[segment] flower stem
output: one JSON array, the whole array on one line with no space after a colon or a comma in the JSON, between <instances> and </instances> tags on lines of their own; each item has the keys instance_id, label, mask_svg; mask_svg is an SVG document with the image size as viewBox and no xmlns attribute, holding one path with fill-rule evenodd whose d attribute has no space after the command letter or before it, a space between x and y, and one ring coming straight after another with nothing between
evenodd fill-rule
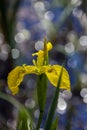
<instances>
[{"instance_id":1,"label":"flower stem","mask_svg":"<svg viewBox=\"0 0 87 130\"><path fill-rule=\"evenodd\" d=\"M39 109L40 113L38 121L36 128L36 130L39 130L42 120L43 116L44 109L46 100L46 96L47 84L47 79L46 75L43 74L39 76L37 82L37 94Z\"/></svg>"}]
</instances>

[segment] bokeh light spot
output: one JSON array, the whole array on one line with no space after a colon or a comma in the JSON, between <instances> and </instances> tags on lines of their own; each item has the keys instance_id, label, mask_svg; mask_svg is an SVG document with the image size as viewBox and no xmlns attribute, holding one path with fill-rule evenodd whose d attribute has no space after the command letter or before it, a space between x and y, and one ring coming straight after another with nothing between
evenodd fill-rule
<instances>
[{"instance_id":1,"label":"bokeh light spot","mask_svg":"<svg viewBox=\"0 0 87 130\"><path fill-rule=\"evenodd\" d=\"M81 88L80 95L83 97L87 96L87 88L83 88L82 90Z\"/></svg>"},{"instance_id":2,"label":"bokeh light spot","mask_svg":"<svg viewBox=\"0 0 87 130\"><path fill-rule=\"evenodd\" d=\"M26 100L25 105L27 107L31 109L33 109L35 106L35 101L31 98L30 100L30 98Z\"/></svg>"},{"instance_id":3,"label":"bokeh light spot","mask_svg":"<svg viewBox=\"0 0 87 130\"><path fill-rule=\"evenodd\" d=\"M35 44L35 48L36 50L40 50L44 49L44 45L43 41L37 41Z\"/></svg>"},{"instance_id":4,"label":"bokeh light spot","mask_svg":"<svg viewBox=\"0 0 87 130\"><path fill-rule=\"evenodd\" d=\"M85 35L84 35L80 37L79 42L81 46L87 46L87 36Z\"/></svg>"},{"instance_id":5,"label":"bokeh light spot","mask_svg":"<svg viewBox=\"0 0 87 130\"><path fill-rule=\"evenodd\" d=\"M12 58L15 59L17 59L19 57L20 53L18 49L12 49L11 54L12 54Z\"/></svg>"},{"instance_id":6,"label":"bokeh light spot","mask_svg":"<svg viewBox=\"0 0 87 130\"><path fill-rule=\"evenodd\" d=\"M25 39L25 37L23 33L20 32L16 34L15 37L15 41L18 43L23 43Z\"/></svg>"},{"instance_id":7,"label":"bokeh light spot","mask_svg":"<svg viewBox=\"0 0 87 130\"><path fill-rule=\"evenodd\" d=\"M74 51L74 47L73 43L69 42L71 43L67 43L65 46L65 52L68 53L73 53Z\"/></svg>"},{"instance_id":8,"label":"bokeh light spot","mask_svg":"<svg viewBox=\"0 0 87 130\"><path fill-rule=\"evenodd\" d=\"M61 97L58 99L57 111L58 113L63 114L64 114L67 107L67 104L65 100Z\"/></svg>"},{"instance_id":9,"label":"bokeh light spot","mask_svg":"<svg viewBox=\"0 0 87 130\"><path fill-rule=\"evenodd\" d=\"M54 16L53 12L51 11L47 11L44 16L45 18L45 19L49 20L53 20Z\"/></svg>"},{"instance_id":10,"label":"bokeh light spot","mask_svg":"<svg viewBox=\"0 0 87 130\"><path fill-rule=\"evenodd\" d=\"M65 90L64 90L62 94L62 95L64 99L68 99L69 100L72 96L72 95L71 91Z\"/></svg>"}]
</instances>

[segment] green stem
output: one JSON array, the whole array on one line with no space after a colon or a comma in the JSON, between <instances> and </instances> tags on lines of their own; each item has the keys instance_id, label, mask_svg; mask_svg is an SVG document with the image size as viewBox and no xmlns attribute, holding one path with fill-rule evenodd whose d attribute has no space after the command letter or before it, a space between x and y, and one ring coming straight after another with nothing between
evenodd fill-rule
<instances>
[{"instance_id":1,"label":"green stem","mask_svg":"<svg viewBox=\"0 0 87 130\"><path fill-rule=\"evenodd\" d=\"M42 120L43 116L43 111L40 111L40 113L38 121L36 128L36 130L39 130Z\"/></svg>"},{"instance_id":2,"label":"green stem","mask_svg":"<svg viewBox=\"0 0 87 130\"><path fill-rule=\"evenodd\" d=\"M40 113L38 121L36 128L36 130L39 130L41 122L42 122L43 114L46 100L46 96L47 84L47 78L45 74L43 74L39 76L37 82L37 94L39 109Z\"/></svg>"},{"instance_id":3,"label":"green stem","mask_svg":"<svg viewBox=\"0 0 87 130\"><path fill-rule=\"evenodd\" d=\"M37 94L39 109L40 113L38 121L36 128L36 130L39 130L43 117L44 109L46 101L46 97L47 85L47 78L45 74L40 74L42 75L38 76L37 85ZM48 65L48 56L47 43L46 38L44 38L44 60L43 65Z\"/></svg>"}]
</instances>

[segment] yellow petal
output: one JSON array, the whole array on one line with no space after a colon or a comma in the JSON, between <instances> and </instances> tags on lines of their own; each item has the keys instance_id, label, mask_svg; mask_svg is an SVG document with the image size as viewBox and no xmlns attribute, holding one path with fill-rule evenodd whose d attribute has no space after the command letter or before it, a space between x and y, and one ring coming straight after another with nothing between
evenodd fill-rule
<instances>
[{"instance_id":1,"label":"yellow petal","mask_svg":"<svg viewBox=\"0 0 87 130\"><path fill-rule=\"evenodd\" d=\"M12 91L13 95L17 94L19 90L19 88L18 87L23 80L24 76L28 74L33 74L33 73L38 75L39 74L38 69L38 68L34 66L30 66L24 65L22 66L24 67L18 66L9 73L8 76L7 80L9 89Z\"/></svg>"},{"instance_id":2,"label":"yellow petal","mask_svg":"<svg viewBox=\"0 0 87 130\"><path fill-rule=\"evenodd\" d=\"M37 58L37 62L36 62L38 67L42 66L43 65L44 57L44 51L43 50L39 50L37 53L33 53L32 56L36 56L34 55L39 56Z\"/></svg>"},{"instance_id":3,"label":"yellow petal","mask_svg":"<svg viewBox=\"0 0 87 130\"><path fill-rule=\"evenodd\" d=\"M52 48L52 44L53 43L49 42L47 44L47 49L49 52Z\"/></svg>"},{"instance_id":4,"label":"yellow petal","mask_svg":"<svg viewBox=\"0 0 87 130\"><path fill-rule=\"evenodd\" d=\"M9 89L11 90L13 94L17 94L19 90L19 88L18 87L23 80L25 73L25 69L23 67L19 66L16 67L16 68L11 71L8 75L8 76L7 80Z\"/></svg>"},{"instance_id":5,"label":"yellow petal","mask_svg":"<svg viewBox=\"0 0 87 130\"><path fill-rule=\"evenodd\" d=\"M51 42L47 42L46 44L46 40L45 38L44 45L44 51L43 49L44 53L44 61L43 65L47 65L48 63L48 53L52 48L52 46Z\"/></svg>"},{"instance_id":6,"label":"yellow petal","mask_svg":"<svg viewBox=\"0 0 87 130\"><path fill-rule=\"evenodd\" d=\"M63 66L56 65L52 65L54 66L48 66L45 72L45 73L47 76L52 85L54 85L56 87L58 83L58 81L62 67ZM60 87L61 89L65 89L70 90L70 82L69 75L66 69L64 67L63 70L61 82Z\"/></svg>"},{"instance_id":7,"label":"yellow petal","mask_svg":"<svg viewBox=\"0 0 87 130\"><path fill-rule=\"evenodd\" d=\"M34 74L39 75L39 68L37 66L33 66L27 65L24 64L23 66L26 71L26 74Z\"/></svg>"},{"instance_id":8,"label":"yellow petal","mask_svg":"<svg viewBox=\"0 0 87 130\"><path fill-rule=\"evenodd\" d=\"M47 60L44 58L48 58L48 50L49 52L52 48L52 46L51 42L49 42L45 44L44 42L44 50L40 50L37 52L32 54L32 56L35 56L36 54L37 58L37 62L36 62L38 67L43 66L44 62L44 60Z\"/></svg>"}]
</instances>

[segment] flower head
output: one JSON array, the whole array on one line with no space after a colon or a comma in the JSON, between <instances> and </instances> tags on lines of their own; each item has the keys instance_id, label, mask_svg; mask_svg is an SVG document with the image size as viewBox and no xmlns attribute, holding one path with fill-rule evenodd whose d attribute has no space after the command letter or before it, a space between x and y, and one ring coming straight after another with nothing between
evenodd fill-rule
<instances>
[{"instance_id":1,"label":"flower head","mask_svg":"<svg viewBox=\"0 0 87 130\"><path fill-rule=\"evenodd\" d=\"M56 87L57 85L60 74L62 67L63 66L57 65L49 65L47 60L48 58L48 52L52 49L52 45L49 41L48 43L44 43L44 48L43 50L39 50L39 51L31 55L34 56L36 55L37 56L37 60L35 61L34 59L33 62L34 65L28 65L18 66L11 71L8 76L8 86L10 90L11 90L13 94L17 94L19 90L19 87L18 87L23 80L24 76L28 74L34 74L38 75L45 74L49 80L52 85ZM64 67L63 70L61 82L60 87L61 89L65 89L70 90L70 81L68 73Z\"/></svg>"}]
</instances>

